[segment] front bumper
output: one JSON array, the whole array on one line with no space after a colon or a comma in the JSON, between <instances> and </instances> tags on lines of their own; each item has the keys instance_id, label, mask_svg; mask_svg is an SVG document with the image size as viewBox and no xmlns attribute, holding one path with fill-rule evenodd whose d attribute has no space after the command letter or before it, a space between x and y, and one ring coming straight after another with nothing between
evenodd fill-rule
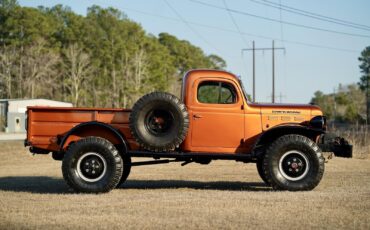
<instances>
[{"instance_id":1,"label":"front bumper","mask_svg":"<svg viewBox=\"0 0 370 230\"><path fill-rule=\"evenodd\" d=\"M318 142L318 145L323 152L333 152L335 156L340 157L348 158L352 158L353 154L353 146L349 144L349 142L343 138L331 133L327 133L321 135Z\"/></svg>"}]
</instances>

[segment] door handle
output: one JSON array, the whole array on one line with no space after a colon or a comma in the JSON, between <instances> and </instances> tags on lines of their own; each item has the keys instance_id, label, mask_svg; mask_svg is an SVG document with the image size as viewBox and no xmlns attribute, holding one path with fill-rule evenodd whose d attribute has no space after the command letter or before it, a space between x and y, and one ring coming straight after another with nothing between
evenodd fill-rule
<instances>
[{"instance_id":1,"label":"door handle","mask_svg":"<svg viewBox=\"0 0 370 230\"><path fill-rule=\"evenodd\" d=\"M198 114L194 114L193 117L196 118L201 118L204 117Z\"/></svg>"}]
</instances>

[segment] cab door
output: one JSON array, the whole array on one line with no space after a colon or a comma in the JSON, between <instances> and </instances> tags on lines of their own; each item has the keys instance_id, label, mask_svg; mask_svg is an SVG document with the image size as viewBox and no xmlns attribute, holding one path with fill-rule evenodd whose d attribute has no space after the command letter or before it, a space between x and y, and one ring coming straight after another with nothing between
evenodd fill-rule
<instances>
[{"instance_id":1,"label":"cab door","mask_svg":"<svg viewBox=\"0 0 370 230\"><path fill-rule=\"evenodd\" d=\"M192 91L194 95L192 105L190 109L190 115L192 120L191 141L192 149L197 151L233 153L242 151L242 147L244 134L244 119L243 100L241 96L236 83L228 79L223 79L217 78L213 79L209 78L205 79L200 78L194 82Z\"/></svg>"}]
</instances>

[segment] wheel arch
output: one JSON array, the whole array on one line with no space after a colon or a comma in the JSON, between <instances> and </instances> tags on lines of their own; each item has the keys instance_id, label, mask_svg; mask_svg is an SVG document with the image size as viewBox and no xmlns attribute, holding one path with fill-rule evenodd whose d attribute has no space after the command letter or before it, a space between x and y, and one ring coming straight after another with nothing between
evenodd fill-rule
<instances>
[{"instance_id":1,"label":"wheel arch","mask_svg":"<svg viewBox=\"0 0 370 230\"><path fill-rule=\"evenodd\" d=\"M253 150L254 151L259 148L265 146L270 143L271 143L278 138L284 135L293 134L301 135L306 137L310 139L315 142L317 137L326 132L323 130L317 129L306 126L294 124L286 124L282 125L276 126L262 133L257 140L254 145Z\"/></svg>"},{"instance_id":2,"label":"wheel arch","mask_svg":"<svg viewBox=\"0 0 370 230\"><path fill-rule=\"evenodd\" d=\"M127 142L125 136L121 132L110 125L105 123L94 121L82 123L74 127L67 132L61 139L59 146L61 151L65 150L71 143L80 139L83 137L92 136L100 137L106 139L115 145L122 145L124 152L128 152L128 147Z\"/></svg>"}]
</instances>

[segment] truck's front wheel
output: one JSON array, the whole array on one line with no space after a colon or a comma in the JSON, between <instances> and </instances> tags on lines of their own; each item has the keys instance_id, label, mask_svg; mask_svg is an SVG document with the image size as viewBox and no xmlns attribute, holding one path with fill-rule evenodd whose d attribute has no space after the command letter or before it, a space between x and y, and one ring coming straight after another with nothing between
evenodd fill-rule
<instances>
[{"instance_id":1,"label":"truck's front wheel","mask_svg":"<svg viewBox=\"0 0 370 230\"><path fill-rule=\"evenodd\" d=\"M98 137L87 137L76 142L70 146L63 160L62 167L63 176L68 185L77 192L98 193L108 192L116 187L120 181L123 171L123 161L119 153L112 143L105 139Z\"/></svg>"},{"instance_id":2,"label":"truck's front wheel","mask_svg":"<svg viewBox=\"0 0 370 230\"><path fill-rule=\"evenodd\" d=\"M274 189L296 191L311 190L319 184L324 172L324 159L318 146L311 140L305 136L297 135L286 135L279 138L271 144L271 145L267 150L263 162L263 170L266 178L269 183Z\"/></svg>"}]
</instances>

